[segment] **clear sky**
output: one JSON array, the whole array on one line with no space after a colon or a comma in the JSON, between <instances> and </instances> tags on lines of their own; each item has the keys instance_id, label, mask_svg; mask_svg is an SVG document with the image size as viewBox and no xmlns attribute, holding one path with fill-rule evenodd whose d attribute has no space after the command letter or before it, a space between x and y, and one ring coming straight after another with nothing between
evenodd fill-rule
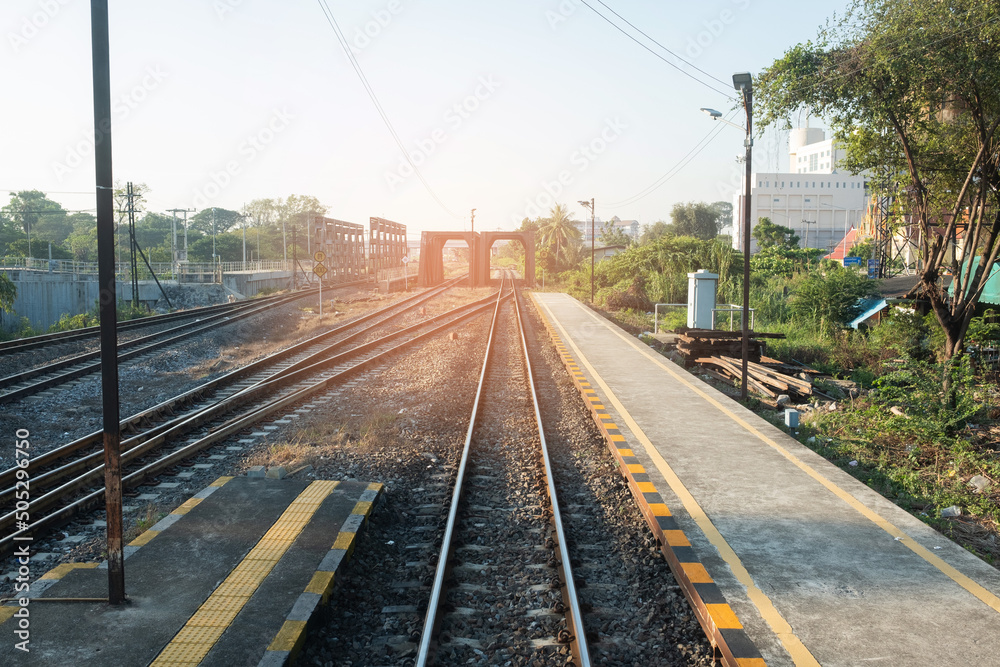
<instances>
[{"instance_id":1,"label":"clear sky","mask_svg":"<svg viewBox=\"0 0 1000 667\"><path fill-rule=\"evenodd\" d=\"M565 204L578 218L590 217L576 201L595 197L599 218L637 219L646 224L665 218L675 202L732 200L742 168L734 159L743 152L741 131L712 121L698 109L710 106L743 123L731 78L733 71L760 71L795 43L811 39L829 17L844 10L848 1L685 0L534 0L329 0L327 4L397 135L434 195L416 177L366 92L317 0L172 0L168 2L110 0L114 177L148 185L147 209L226 207L235 210L254 198L312 194L329 207L328 216L367 225L369 215L405 223L410 231L468 229L470 208L476 208L476 229L513 229L524 216L545 215L554 200ZM0 64L6 90L0 112L0 202L7 202L8 190L41 189L72 211L94 209L93 118L89 0L4 0L0 8ZM755 145L755 172L787 169L786 137L772 131ZM682 63L612 15L608 7L704 72ZM596 15L598 9L663 57L654 55Z\"/></svg>"}]
</instances>

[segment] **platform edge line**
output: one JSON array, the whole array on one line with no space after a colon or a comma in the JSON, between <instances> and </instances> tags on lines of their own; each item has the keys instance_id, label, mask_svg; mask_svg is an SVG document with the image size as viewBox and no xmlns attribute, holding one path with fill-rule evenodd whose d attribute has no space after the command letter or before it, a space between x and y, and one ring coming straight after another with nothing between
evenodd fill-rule
<instances>
[{"instance_id":1,"label":"platform edge line","mask_svg":"<svg viewBox=\"0 0 1000 667\"><path fill-rule=\"evenodd\" d=\"M662 554L689 601L695 614L711 642L729 667L752 665L766 666L766 662L746 633L735 612L728 603L706 604L685 566L695 565L705 572L707 579L696 583L711 585L713 593L724 600L724 596L700 562L687 560L682 561L675 548L681 541L690 544L683 532L672 523L668 536L657 517L671 516L669 509L651 482L637 482L633 474L645 474L642 466L625 462L623 457L632 455L631 450L617 447L624 440L602 403L588 399L588 394L593 393L590 384L569 352L549 318L543 311L546 305L537 301L531 293L537 311L565 367L602 435L648 526L658 540ZM753 647L753 652L736 655L721 633L723 628L729 631L742 633L743 642L734 642L739 646ZM645 494L655 495L657 498L647 498Z\"/></svg>"},{"instance_id":2,"label":"platform edge line","mask_svg":"<svg viewBox=\"0 0 1000 667\"><path fill-rule=\"evenodd\" d=\"M366 523L378 502L384 489L384 485L380 483L370 483L362 495L364 499L356 502L351 514L345 520L345 525L354 516L361 515L361 523L356 532L339 531L329 551L344 550L343 557L336 559L334 570L320 570L326 559L319 564L303 593L308 594L319 594L319 605L327 604L338 574L352 555L357 534ZM303 646L308 627L308 621L303 622L292 618L294 609L289 612L281 629L269 645L257 667L270 667L276 664L289 664L293 662ZM347 543L346 547L340 547L346 539Z\"/></svg>"},{"instance_id":3,"label":"platform edge line","mask_svg":"<svg viewBox=\"0 0 1000 667\"><path fill-rule=\"evenodd\" d=\"M891 536L918 556L993 610L1000 613L1000 597L916 541L913 537L818 471L703 391L687 378L655 356L646 346L641 347L593 313L587 313L596 321L685 385L762 442L776 451L853 509Z\"/></svg>"}]
</instances>

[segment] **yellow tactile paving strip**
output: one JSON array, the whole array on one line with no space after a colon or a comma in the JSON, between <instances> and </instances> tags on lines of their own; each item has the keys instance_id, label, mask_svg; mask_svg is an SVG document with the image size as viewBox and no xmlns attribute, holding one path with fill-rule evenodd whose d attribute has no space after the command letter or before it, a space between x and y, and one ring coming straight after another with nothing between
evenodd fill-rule
<instances>
[{"instance_id":1,"label":"yellow tactile paving strip","mask_svg":"<svg viewBox=\"0 0 1000 667\"><path fill-rule=\"evenodd\" d=\"M199 665L263 581L309 522L322 503L337 485L337 481L315 481L310 484L289 506L246 557L215 590L153 662L153 666L178 665ZM190 504L188 500L179 510ZM182 514L198 503L193 503Z\"/></svg>"},{"instance_id":2,"label":"yellow tactile paving strip","mask_svg":"<svg viewBox=\"0 0 1000 667\"><path fill-rule=\"evenodd\" d=\"M676 578L690 600L693 608L710 640L717 645L726 664L732 667L766 667L766 662L745 632L737 616L708 572L698 559L683 531L677 523L642 465L627 446L625 438L547 317L541 305L536 301L536 310L547 329L554 346L587 405L611 452L620 464L620 469L648 524L660 542L661 548Z\"/></svg>"}]
</instances>

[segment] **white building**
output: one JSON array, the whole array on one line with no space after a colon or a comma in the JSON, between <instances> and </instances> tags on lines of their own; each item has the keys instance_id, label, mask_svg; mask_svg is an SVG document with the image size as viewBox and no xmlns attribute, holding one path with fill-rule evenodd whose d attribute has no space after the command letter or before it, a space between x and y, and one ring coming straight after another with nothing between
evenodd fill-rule
<instances>
[{"instance_id":1,"label":"white building","mask_svg":"<svg viewBox=\"0 0 1000 667\"><path fill-rule=\"evenodd\" d=\"M799 237L799 246L825 249L831 251L844 237L851 228L860 226L867 208L866 179L864 175L852 175L838 170L846 153L831 139L825 139L824 131L817 128L799 128L791 131L789 138L790 173L753 173L751 185L751 231L762 217L767 217L775 224L791 228ZM734 215L733 246L742 249L742 228L743 196L742 191L734 197ZM751 237L751 252L757 252L756 242Z\"/></svg>"},{"instance_id":2,"label":"white building","mask_svg":"<svg viewBox=\"0 0 1000 667\"><path fill-rule=\"evenodd\" d=\"M622 220L617 216L613 216L609 222L613 225L613 228L622 232L636 242L640 235L640 223L636 220ZM591 221L589 218L581 221L573 221L573 223L580 231L582 235L581 240L586 244L591 243ZM605 222L602 222L601 218L597 217L594 222L594 230L598 242L604 230Z\"/></svg>"}]
</instances>

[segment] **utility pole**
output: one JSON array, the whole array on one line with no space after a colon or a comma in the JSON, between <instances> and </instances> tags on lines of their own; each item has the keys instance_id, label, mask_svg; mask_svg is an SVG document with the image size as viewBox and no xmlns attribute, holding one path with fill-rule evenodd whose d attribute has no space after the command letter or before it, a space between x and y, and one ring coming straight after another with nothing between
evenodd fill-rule
<instances>
[{"instance_id":1,"label":"utility pole","mask_svg":"<svg viewBox=\"0 0 1000 667\"><path fill-rule=\"evenodd\" d=\"M215 207L212 207L212 216L213 238L213 253L212 257L214 263L217 259L216 246L216 211Z\"/></svg>"},{"instance_id":2,"label":"utility pole","mask_svg":"<svg viewBox=\"0 0 1000 667\"><path fill-rule=\"evenodd\" d=\"M105 480L106 531L109 592L108 600L111 605L120 605L126 602L124 569L122 488L117 343L114 218L114 192L112 162L111 127L112 119L108 4L107 0L91 0L92 57L93 81L98 255L100 292L99 307L102 384L102 410Z\"/></svg>"},{"instance_id":3,"label":"utility pole","mask_svg":"<svg viewBox=\"0 0 1000 667\"><path fill-rule=\"evenodd\" d=\"M591 233L592 250L591 255L591 304L594 304L595 288L594 290L595 274L595 198L591 198L590 207L592 216Z\"/></svg>"},{"instance_id":4,"label":"utility pole","mask_svg":"<svg viewBox=\"0 0 1000 667\"><path fill-rule=\"evenodd\" d=\"M177 264L181 259L177 247L177 234L176 227L177 213L181 212L184 213L184 247L183 260L187 261L187 213L196 211L193 209L173 208L175 209L166 209L173 214L174 221L172 225L173 274L174 279L177 280L179 272Z\"/></svg>"},{"instance_id":5,"label":"utility pole","mask_svg":"<svg viewBox=\"0 0 1000 667\"><path fill-rule=\"evenodd\" d=\"M592 198L589 202L585 200L579 200L578 203L591 211L591 244L592 248L591 255L591 296L590 303L593 304L595 291L594 286L595 262L595 198Z\"/></svg>"},{"instance_id":6,"label":"utility pole","mask_svg":"<svg viewBox=\"0 0 1000 667\"><path fill-rule=\"evenodd\" d=\"M135 232L135 196L132 182L128 181L126 193L127 199L126 208L128 216L128 222L130 241L130 268L131 278L132 300L133 308L137 309L139 304L138 283L137 242Z\"/></svg>"},{"instance_id":7,"label":"utility pole","mask_svg":"<svg viewBox=\"0 0 1000 667\"><path fill-rule=\"evenodd\" d=\"M246 240L246 220L247 216L243 213L239 213L242 224L243 250L243 261L244 265L243 269L246 269L245 265L247 261ZM246 205L244 204L243 210L246 210Z\"/></svg>"},{"instance_id":8,"label":"utility pole","mask_svg":"<svg viewBox=\"0 0 1000 667\"><path fill-rule=\"evenodd\" d=\"M741 358L741 383L740 394L741 400L746 401L748 393L748 366L750 330L749 325L750 273L750 254L751 210L752 148L753 144L752 127L752 75L748 72L740 72L733 75L734 88L740 92L747 119L745 146L745 165L742 228L741 232L744 264L743 279L742 327L741 336L742 341Z\"/></svg>"}]
</instances>

